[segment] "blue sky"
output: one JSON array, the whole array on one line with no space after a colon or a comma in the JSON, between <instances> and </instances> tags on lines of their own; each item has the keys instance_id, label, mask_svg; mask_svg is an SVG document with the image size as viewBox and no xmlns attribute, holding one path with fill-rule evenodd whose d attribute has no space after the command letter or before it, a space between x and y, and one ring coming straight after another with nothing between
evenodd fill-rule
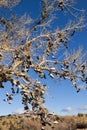
<instances>
[{"instance_id":1,"label":"blue sky","mask_svg":"<svg viewBox=\"0 0 87 130\"><path fill-rule=\"evenodd\" d=\"M45 106L47 107L50 112L54 112L58 114L65 115L70 114L68 115L76 114L80 112L83 113L87 113L87 90L83 90L78 93L76 91L71 85L70 82L66 81L56 81L55 79L51 80L49 77L48 79L44 81L48 86L48 95L44 96L46 97L46 101ZM23 105L21 103L21 97L20 95L16 95L14 98L13 103L11 105L7 103L3 102L3 100L6 90L7 92L7 88L9 89L11 84L7 83L5 84L6 86L5 91L2 89L0 89L0 115L6 115L11 113L20 112L18 111L23 111ZM33 18L36 18L38 16L40 10L39 1L41 0L22 0L22 4L19 5L21 6L16 7L16 11L14 7L14 12L18 13L20 15L25 14L23 13L27 11ZM78 48L78 46L83 46L84 50L87 50L87 26L86 29L85 27L81 33L77 32L74 37L70 42L71 46L70 44L71 49L74 48ZM77 7L81 8L86 10L86 14L85 15L87 21L87 0L77 0ZM64 23L63 19L59 19L58 17L59 22L59 24L60 22L62 27ZM66 17L65 20L66 22Z\"/></svg>"}]
</instances>

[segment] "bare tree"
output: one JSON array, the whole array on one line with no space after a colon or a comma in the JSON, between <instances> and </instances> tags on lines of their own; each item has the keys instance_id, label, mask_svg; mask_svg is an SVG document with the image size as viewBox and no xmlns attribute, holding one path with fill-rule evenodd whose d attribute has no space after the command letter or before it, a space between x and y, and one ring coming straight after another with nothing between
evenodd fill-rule
<instances>
[{"instance_id":1,"label":"bare tree","mask_svg":"<svg viewBox=\"0 0 87 130\"><path fill-rule=\"evenodd\" d=\"M83 54L82 49L80 49L71 53L70 54L70 49L68 46L68 42L74 35L77 30L81 31L84 26L85 28L84 19L84 10L80 10L74 7L75 1L73 0L41 0L41 11L39 15L36 20L31 18L27 13L20 17L20 18L15 14L12 11L14 7L18 4L21 4L21 0L1 0L0 3L0 10L2 13L0 16L0 88L4 88L4 87L3 83L9 81L12 85L11 89L12 93L6 93L7 98L3 101L8 101L10 104L10 102L13 98L13 97L16 93L20 93L22 96L22 102L25 106L26 111L27 110L29 106L30 103L31 105L33 110L40 110L39 114L40 114L44 115L43 111L41 114L41 110L43 110L46 114L46 110L44 109L44 105L43 105L45 101L44 96L44 94L46 90L46 85L42 84L41 83L40 78L45 79L49 75L52 79L56 78L56 80L62 79L66 79L70 80L72 84L77 90L78 93L80 89L82 89L87 88L87 64L86 55ZM52 28L52 23L56 21L58 12L60 12L61 10L63 14L66 13L70 14L72 16L72 20L70 19L69 23L66 24L64 28L60 29L60 24L57 24L55 28ZM34 70L34 72L38 75L38 79L35 80L31 78L31 73L30 75L29 70ZM62 49L64 53L61 57ZM8 12L6 15L6 11Z\"/></svg>"}]
</instances>

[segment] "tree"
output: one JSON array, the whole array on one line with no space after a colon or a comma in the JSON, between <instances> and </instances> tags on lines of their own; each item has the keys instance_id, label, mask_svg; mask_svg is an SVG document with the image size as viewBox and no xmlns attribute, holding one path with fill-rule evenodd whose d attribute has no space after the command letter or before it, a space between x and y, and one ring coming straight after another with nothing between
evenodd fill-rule
<instances>
[{"instance_id":1,"label":"tree","mask_svg":"<svg viewBox=\"0 0 87 130\"><path fill-rule=\"evenodd\" d=\"M2 14L0 16L0 88L4 88L4 87L3 83L9 81L12 85L11 89L12 93L6 93L7 99L4 99L4 101L8 101L10 104L10 102L13 98L13 97L16 93L20 93L22 96L22 102L26 111L29 107L29 104L31 104L33 110L38 110L40 115L45 117L44 113L46 113L46 109L44 109L44 105L43 105L45 101L44 96L44 94L46 90L46 86L45 84L41 84L40 79L46 79L46 78L49 73L49 77L59 79L67 79L71 81L72 84L76 89L78 93L82 87L87 89L87 64L86 55L83 55L83 53L81 49L78 50L71 53L70 54L70 49L68 43L72 36L73 37L77 30L81 31L84 26L85 28L84 17L84 10L80 10L74 7L75 1L73 0L53 0L55 1L47 0L41 0L40 3L41 7L40 5L41 10L39 15L36 19L32 19L27 13L19 18L16 13L15 15L13 12L14 6L18 5L16 4L21 4L21 0L1 0L0 3L0 11L2 11ZM71 19L67 25L63 28L61 29L59 24L55 24L55 26L53 29L51 26L53 22L55 23L57 18L58 12L66 13L66 12L71 15L70 18ZM36 80L32 80L31 75L28 70L34 70L37 75L38 75L38 79ZM65 52L62 57L62 58L57 57L60 56L62 52L62 50ZM13 87L16 86L17 88ZM84 86L82 84L83 82Z\"/></svg>"}]
</instances>

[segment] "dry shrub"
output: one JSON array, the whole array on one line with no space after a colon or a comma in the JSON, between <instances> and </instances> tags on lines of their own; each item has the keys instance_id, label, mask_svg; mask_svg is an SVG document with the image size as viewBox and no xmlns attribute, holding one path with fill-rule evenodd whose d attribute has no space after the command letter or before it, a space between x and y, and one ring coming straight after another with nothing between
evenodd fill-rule
<instances>
[{"instance_id":1,"label":"dry shrub","mask_svg":"<svg viewBox=\"0 0 87 130\"><path fill-rule=\"evenodd\" d=\"M81 117L77 120L76 125L76 127L80 129L83 129L87 128L87 121L86 117L82 118Z\"/></svg>"},{"instance_id":2,"label":"dry shrub","mask_svg":"<svg viewBox=\"0 0 87 130\"><path fill-rule=\"evenodd\" d=\"M83 129L87 128L87 123L84 122L80 123L82 122L78 123L77 122L76 127L79 129Z\"/></svg>"},{"instance_id":3,"label":"dry shrub","mask_svg":"<svg viewBox=\"0 0 87 130\"><path fill-rule=\"evenodd\" d=\"M64 117L60 120L62 120L59 124L57 128L58 129L54 129L57 130L59 129L60 130L76 130L76 123L74 118L69 116L65 116L67 117Z\"/></svg>"}]
</instances>

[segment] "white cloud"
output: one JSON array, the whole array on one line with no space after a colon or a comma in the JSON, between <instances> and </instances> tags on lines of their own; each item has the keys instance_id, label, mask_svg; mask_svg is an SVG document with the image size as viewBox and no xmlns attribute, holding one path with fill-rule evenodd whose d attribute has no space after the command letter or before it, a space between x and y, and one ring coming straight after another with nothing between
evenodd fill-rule
<instances>
[{"instance_id":1,"label":"white cloud","mask_svg":"<svg viewBox=\"0 0 87 130\"><path fill-rule=\"evenodd\" d=\"M81 107L77 108L82 111L87 111L87 106L83 106Z\"/></svg>"},{"instance_id":2,"label":"white cloud","mask_svg":"<svg viewBox=\"0 0 87 130\"><path fill-rule=\"evenodd\" d=\"M62 112L71 112L72 110L72 108L71 107L67 107L63 109L62 108Z\"/></svg>"},{"instance_id":3,"label":"white cloud","mask_svg":"<svg viewBox=\"0 0 87 130\"><path fill-rule=\"evenodd\" d=\"M14 113L21 114L25 112L24 108L18 108L17 111L16 109Z\"/></svg>"}]
</instances>

